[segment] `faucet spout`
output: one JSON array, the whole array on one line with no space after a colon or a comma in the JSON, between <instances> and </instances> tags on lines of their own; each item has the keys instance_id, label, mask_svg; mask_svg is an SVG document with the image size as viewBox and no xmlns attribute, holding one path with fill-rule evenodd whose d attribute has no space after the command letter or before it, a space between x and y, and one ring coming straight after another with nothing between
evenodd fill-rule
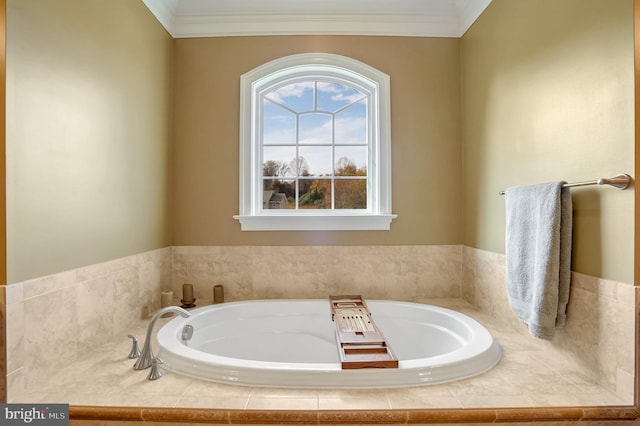
<instances>
[{"instance_id":1,"label":"faucet spout","mask_svg":"<svg viewBox=\"0 0 640 426\"><path fill-rule=\"evenodd\" d=\"M168 306L158 311L152 318L148 326L144 345L140 355L133 367L136 370L142 370L151 367L154 357L151 347L151 337L155 323L159 317L166 313L170 312L178 314L185 318L190 317L191 313L177 306Z\"/></svg>"}]
</instances>

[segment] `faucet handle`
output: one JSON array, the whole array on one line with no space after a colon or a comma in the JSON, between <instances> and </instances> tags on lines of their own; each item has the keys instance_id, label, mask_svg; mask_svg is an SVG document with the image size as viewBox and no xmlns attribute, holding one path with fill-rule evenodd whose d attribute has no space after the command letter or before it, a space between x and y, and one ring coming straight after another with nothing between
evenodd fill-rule
<instances>
[{"instance_id":1,"label":"faucet handle","mask_svg":"<svg viewBox=\"0 0 640 426\"><path fill-rule=\"evenodd\" d=\"M164 374L160 368L158 364L162 364L162 360L156 357L154 357L152 361L151 368L150 372L148 376L148 380L156 380L161 378Z\"/></svg>"},{"instance_id":2,"label":"faucet handle","mask_svg":"<svg viewBox=\"0 0 640 426\"><path fill-rule=\"evenodd\" d=\"M132 335L130 333L127 337L132 339L132 347L130 352L128 356L129 359L134 359L139 357L141 353L141 352L138 346L138 342L136 338Z\"/></svg>"}]
</instances>

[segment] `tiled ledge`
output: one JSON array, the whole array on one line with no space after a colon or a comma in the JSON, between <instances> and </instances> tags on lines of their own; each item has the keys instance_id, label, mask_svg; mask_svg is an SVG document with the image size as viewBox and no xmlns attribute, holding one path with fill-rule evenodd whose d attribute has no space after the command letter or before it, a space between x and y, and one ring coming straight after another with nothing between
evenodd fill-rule
<instances>
[{"instance_id":1,"label":"tiled ledge","mask_svg":"<svg viewBox=\"0 0 640 426\"><path fill-rule=\"evenodd\" d=\"M359 390L324 390L255 388L220 384L169 374L157 381L146 381L147 371L131 370L132 361L126 358L130 343L124 336L118 340L86 352L83 361L67 368L51 379L49 385L21 395L10 395L10 403L25 400L33 402L67 402L72 405L71 414L77 425L90 425L89 420L96 420L95 426L104 426L104 422L124 425L128 422L158 422L231 424L387 424L520 422L536 419L543 421L610 420L635 418L637 413L634 407L622 407L633 402L621 399L612 392L571 372L571 367L562 363L554 365L555 359L544 359L544 354L506 328L492 326L490 318L480 313L464 301L452 299L435 299L427 302L456 309L474 317L485 324L504 347L503 360L493 369L476 377L446 384L399 389ZM147 324L141 321L129 330L140 337ZM583 408L593 405L597 408Z\"/></svg>"}]
</instances>

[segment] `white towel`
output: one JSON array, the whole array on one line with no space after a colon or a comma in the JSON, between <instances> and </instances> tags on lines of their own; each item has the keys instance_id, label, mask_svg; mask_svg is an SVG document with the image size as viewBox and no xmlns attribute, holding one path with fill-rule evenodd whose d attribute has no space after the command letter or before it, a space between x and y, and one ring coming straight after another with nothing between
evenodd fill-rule
<instances>
[{"instance_id":1,"label":"white towel","mask_svg":"<svg viewBox=\"0 0 640 426\"><path fill-rule=\"evenodd\" d=\"M564 325L566 318L566 307L569 299L571 264L572 210L570 190L562 187L563 181L524 187L510 188L505 191L506 201L506 284L509 301L514 311L527 325L529 330L534 336L548 340L552 339L556 328Z\"/></svg>"}]
</instances>

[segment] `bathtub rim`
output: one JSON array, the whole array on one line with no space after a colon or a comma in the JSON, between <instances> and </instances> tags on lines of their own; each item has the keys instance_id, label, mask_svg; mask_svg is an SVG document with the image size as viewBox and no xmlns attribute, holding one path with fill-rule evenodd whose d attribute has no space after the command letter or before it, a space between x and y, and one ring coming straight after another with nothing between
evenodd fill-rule
<instances>
[{"instance_id":1,"label":"bathtub rim","mask_svg":"<svg viewBox=\"0 0 640 426\"><path fill-rule=\"evenodd\" d=\"M499 362L502 352L500 345L483 325L466 314L450 309L423 303L388 300L367 300L367 304L374 306L381 304L406 305L412 308L428 309L464 322L465 326L471 325L474 331L482 335L482 345L475 341L473 359L459 355L466 349L454 351L459 353L454 361L442 362L449 354L435 356L429 365L419 365L419 360L400 360L400 369L370 369L342 370L340 363L330 364L315 363L311 364L295 363L299 367L303 364L307 369L295 369L295 376L289 363L249 360L223 357L206 353L183 345L176 336L183 326L213 309L233 309L234 306L270 302L282 303L301 302L324 302L325 299L259 299L204 306L192 310L192 317L188 318L177 317L172 319L159 330L156 339L160 349L158 354L167 370L190 377L222 383L260 387L297 388L312 388L319 389L336 388L349 389L372 388L392 388L444 383L467 378L484 373L492 368ZM159 340L171 342L168 346L161 344ZM349 377L348 385L344 384L345 377ZM274 377L277 373L277 383L274 384ZM278 374L286 371L292 374ZM192 358L184 357L185 353ZM214 359L220 362L209 362ZM172 334L176 338L171 340Z\"/></svg>"}]
</instances>

